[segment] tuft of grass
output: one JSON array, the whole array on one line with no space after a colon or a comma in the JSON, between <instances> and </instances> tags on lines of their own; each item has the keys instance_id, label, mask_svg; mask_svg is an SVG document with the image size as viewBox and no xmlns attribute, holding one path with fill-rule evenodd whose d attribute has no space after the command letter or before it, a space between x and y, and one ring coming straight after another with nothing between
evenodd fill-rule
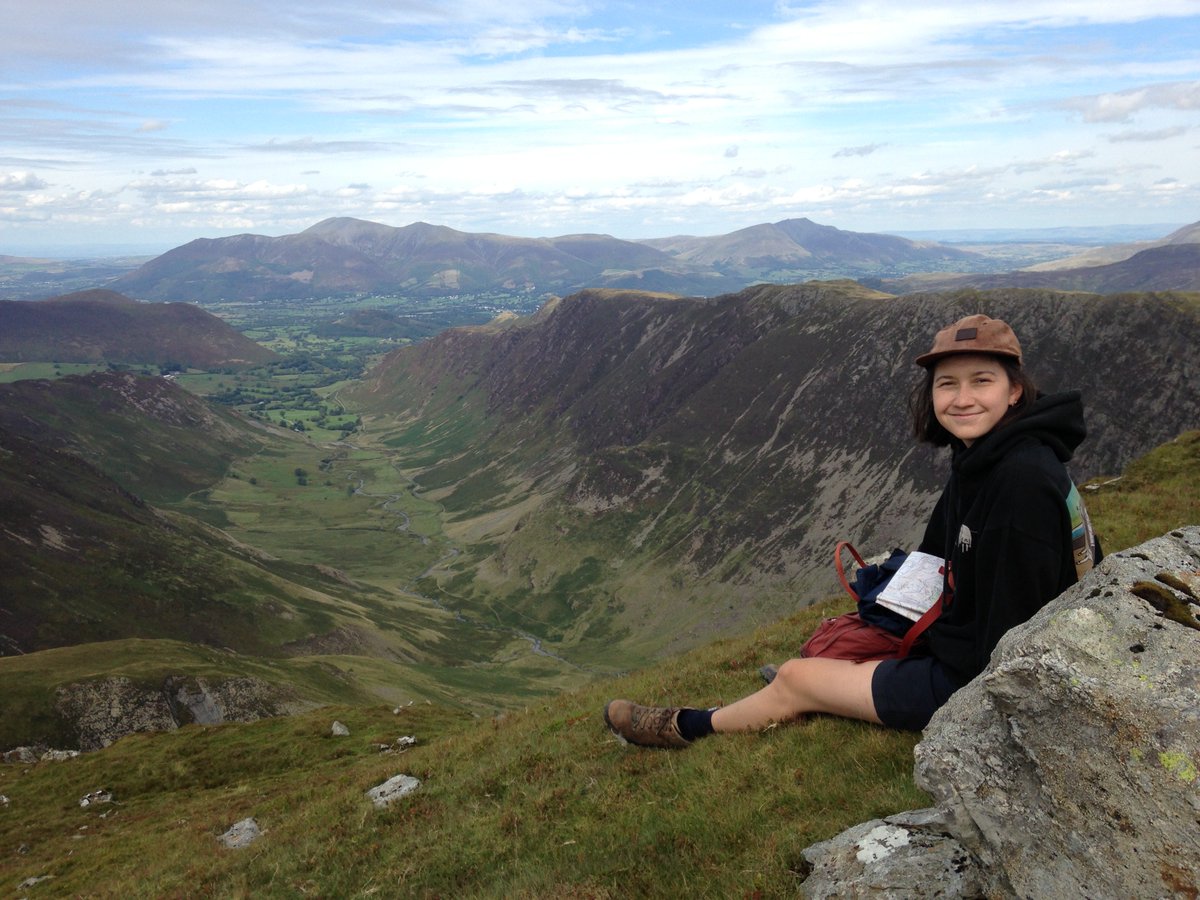
<instances>
[{"instance_id":1,"label":"tuft of grass","mask_svg":"<svg viewBox=\"0 0 1200 900\"><path fill-rule=\"evenodd\" d=\"M47 874L46 893L104 897L215 896L626 897L792 895L805 874L802 849L862 820L929 804L912 782L912 749L919 735L824 716L772 728L759 734L711 737L682 752L644 750L620 744L603 726L601 708L614 695L648 702L710 704L729 701L759 687L757 666L793 654L829 603L739 639L720 641L659 665L486 719L424 703L400 708L338 707L246 725L190 726L170 734L131 736L102 751L62 763L0 767L0 790L10 801L0 812L0 878L14 884ZM401 772L421 779L421 789L386 810L373 809L364 791ZM216 838L236 821L254 816L265 834L247 849L225 850ZM420 742L405 753L381 754L377 746L411 734ZM113 791L113 803L81 809L78 798L100 788ZM349 726L350 737L334 737L329 730L334 718Z\"/></svg>"}]
</instances>

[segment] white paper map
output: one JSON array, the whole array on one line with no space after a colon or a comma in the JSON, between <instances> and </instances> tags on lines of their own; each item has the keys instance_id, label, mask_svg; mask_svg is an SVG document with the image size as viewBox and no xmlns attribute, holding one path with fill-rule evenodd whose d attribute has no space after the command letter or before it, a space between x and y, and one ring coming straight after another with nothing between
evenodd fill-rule
<instances>
[{"instance_id":1,"label":"white paper map","mask_svg":"<svg viewBox=\"0 0 1200 900\"><path fill-rule=\"evenodd\" d=\"M915 621L934 604L942 593L944 576L944 562L941 558L913 550L905 559L896 573L876 600L879 604Z\"/></svg>"}]
</instances>

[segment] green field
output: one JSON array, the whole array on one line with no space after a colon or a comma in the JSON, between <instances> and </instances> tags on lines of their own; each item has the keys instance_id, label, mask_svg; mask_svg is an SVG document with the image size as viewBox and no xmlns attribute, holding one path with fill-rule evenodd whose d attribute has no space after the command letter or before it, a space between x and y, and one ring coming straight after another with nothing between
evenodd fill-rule
<instances>
[{"instance_id":1,"label":"green field","mask_svg":"<svg viewBox=\"0 0 1200 900\"><path fill-rule=\"evenodd\" d=\"M106 369L107 365L97 364L85 364L38 362L28 363L0 363L0 383L10 383L30 379L51 379L76 374L86 374L93 371Z\"/></svg>"}]
</instances>

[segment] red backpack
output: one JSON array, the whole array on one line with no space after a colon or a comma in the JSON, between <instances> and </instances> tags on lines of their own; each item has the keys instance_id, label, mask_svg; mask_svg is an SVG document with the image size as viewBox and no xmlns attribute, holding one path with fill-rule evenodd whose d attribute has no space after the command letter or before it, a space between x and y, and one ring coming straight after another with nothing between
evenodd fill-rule
<instances>
[{"instance_id":1,"label":"red backpack","mask_svg":"<svg viewBox=\"0 0 1200 900\"><path fill-rule=\"evenodd\" d=\"M822 657L853 660L857 662L907 657L917 640L939 616L949 601L945 591L932 606L900 636L864 619L859 611L852 612L825 619L801 649L800 657ZM861 569L868 565L849 541L838 542L835 551L835 566L841 583L857 604L863 600L846 578L842 561L842 550L848 549ZM875 586L874 593L882 589L882 583ZM882 580L883 584L892 576L890 572Z\"/></svg>"}]
</instances>

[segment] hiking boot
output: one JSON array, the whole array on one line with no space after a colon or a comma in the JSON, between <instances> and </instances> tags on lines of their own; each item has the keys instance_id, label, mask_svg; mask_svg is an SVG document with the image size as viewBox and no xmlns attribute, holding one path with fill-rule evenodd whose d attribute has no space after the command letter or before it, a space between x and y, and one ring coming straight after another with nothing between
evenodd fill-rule
<instances>
[{"instance_id":1,"label":"hiking boot","mask_svg":"<svg viewBox=\"0 0 1200 900\"><path fill-rule=\"evenodd\" d=\"M682 737L678 728L677 719L679 708L648 707L635 704L627 700L618 699L609 702L604 709L604 720L613 733L628 743L646 747L669 748L683 748L689 746L691 742Z\"/></svg>"}]
</instances>

